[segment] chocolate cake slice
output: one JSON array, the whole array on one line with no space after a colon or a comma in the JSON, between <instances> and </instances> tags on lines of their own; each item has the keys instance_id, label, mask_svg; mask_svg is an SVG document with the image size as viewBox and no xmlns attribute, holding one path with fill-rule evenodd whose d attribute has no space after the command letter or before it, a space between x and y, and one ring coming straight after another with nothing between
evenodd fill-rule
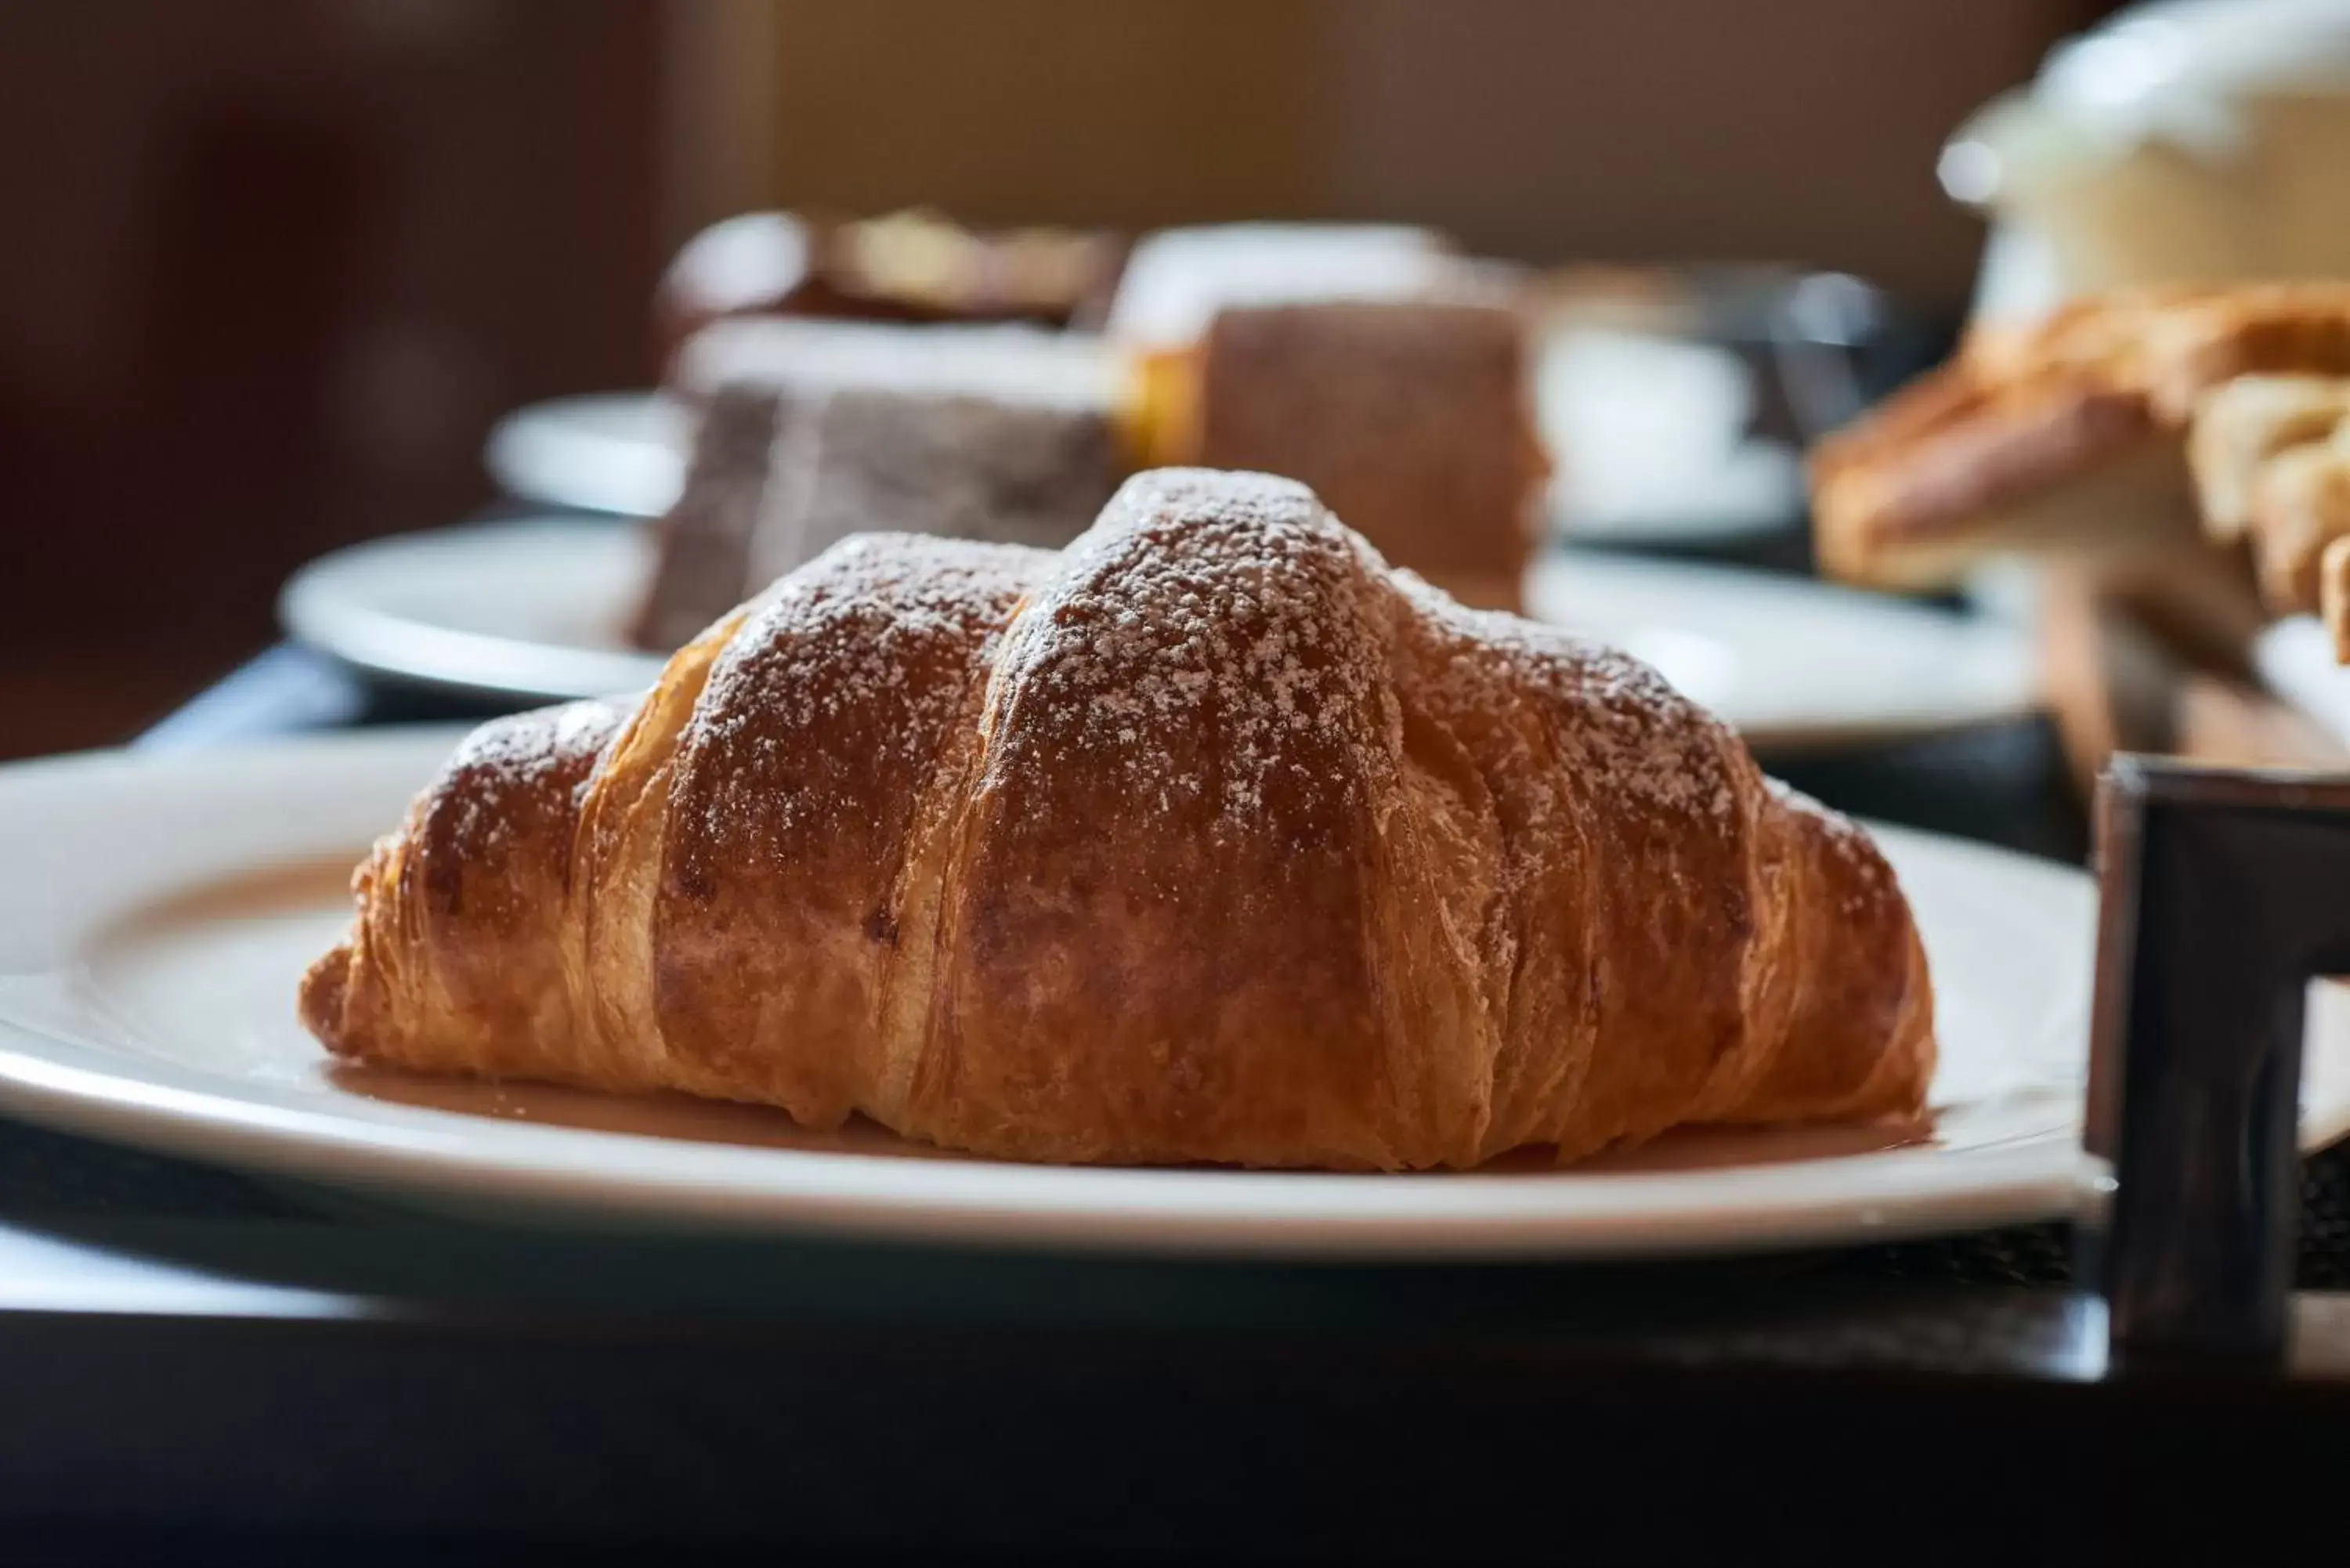
<instances>
[{"instance_id":1,"label":"chocolate cake slice","mask_svg":"<svg viewBox=\"0 0 2350 1568\"><path fill-rule=\"evenodd\" d=\"M640 647L664 650L683 645L726 607L744 597L753 541L769 484L785 402L779 390L746 383L721 389L704 405L690 457L686 482L673 508L659 524L655 574L631 628L631 639Z\"/></svg>"},{"instance_id":2,"label":"chocolate cake slice","mask_svg":"<svg viewBox=\"0 0 2350 1568\"><path fill-rule=\"evenodd\" d=\"M1130 467L1120 420L1117 361L1096 342L1019 327L903 327L749 319L718 323L696 337L678 357L675 389L705 410L680 502L661 524L655 577L633 629L639 645L660 649L679 646L726 610L851 533L884 530L1059 546L1087 527Z\"/></svg>"},{"instance_id":3,"label":"chocolate cake slice","mask_svg":"<svg viewBox=\"0 0 2350 1568\"><path fill-rule=\"evenodd\" d=\"M847 387L793 406L793 429L776 449L780 483L771 483L750 543L748 580L754 587L781 576L853 533L880 529L1057 548L1090 525L1125 473L1118 437L1107 410L1093 414L963 396Z\"/></svg>"}]
</instances>

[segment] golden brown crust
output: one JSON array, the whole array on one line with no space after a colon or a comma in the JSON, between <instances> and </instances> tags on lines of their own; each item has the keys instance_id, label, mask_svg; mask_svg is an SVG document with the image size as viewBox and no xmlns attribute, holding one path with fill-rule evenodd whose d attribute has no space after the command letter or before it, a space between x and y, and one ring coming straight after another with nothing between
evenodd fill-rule
<instances>
[{"instance_id":1,"label":"golden brown crust","mask_svg":"<svg viewBox=\"0 0 2350 1568\"><path fill-rule=\"evenodd\" d=\"M678 655L637 715L498 721L468 743L476 755L559 755L517 781L452 764L361 877L359 927L305 983L304 1018L337 1053L405 1066L686 1091L773 1104L819 1125L859 1112L904 1135L994 1156L1047 1160L1396 1168L1471 1166L1527 1143L1573 1158L1680 1124L1914 1113L1932 1071L1931 1001L1921 950L1892 873L1851 825L1769 787L1733 735L1629 659L1513 617L1467 610L1384 563L1299 485L1262 476L1163 470L1131 481L1094 529L1063 555L902 537L857 539L827 554ZM432 856L438 821L506 846L452 898L386 867Z\"/></svg>"},{"instance_id":2,"label":"golden brown crust","mask_svg":"<svg viewBox=\"0 0 2350 1568\"><path fill-rule=\"evenodd\" d=\"M577 794L620 725L622 715L604 703L582 702L501 720L469 735L414 805L400 831L379 841L353 877L360 919L348 941L316 964L303 984L299 1008L306 1025L323 1038L362 1037L375 1043L370 1058L388 1064L432 1068L449 1053L461 1055L484 1075L567 1077L576 1025L558 940L569 898L573 841L579 817ZM439 1020L429 1042L409 1026L420 1008Z\"/></svg>"},{"instance_id":3,"label":"golden brown crust","mask_svg":"<svg viewBox=\"0 0 2350 1568\"><path fill-rule=\"evenodd\" d=\"M2003 532L1991 520L2012 500L2056 488L2084 472L2142 452L2162 439L2145 400L2070 376L2051 379L1995 402L1946 383L1921 383L1889 410L1898 428L1874 455L1825 449L1813 466L1821 559L1835 574L1858 582L1902 576L1898 564L1906 548L1958 543L1965 546Z\"/></svg>"},{"instance_id":4,"label":"golden brown crust","mask_svg":"<svg viewBox=\"0 0 2350 1568\"><path fill-rule=\"evenodd\" d=\"M864 539L821 557L767 597L730 638L673 748L653 908L653 1020L677 1073L703 1091L777 1103L810 1125L836 1125L854 1108L866 1078L889 1079L886 1064L867 1060L879 1033L868 1023L887 1003L901 948L925 946L920 912L908 910L906 863L937 815L928 805L936 779L972 749L984 652L1051 556L1024 548L910 536ZM767 1048L778 1032L796 1041L790 1052Z\"/></svg>"},{"instance_id":5,"label":"golden brown crust","mask_svg":"<svg viewBox=\"0 0 2350 1568\"><path fill-rule=\"evenodd\" d=\"M2248 374L2289 371L2338 372L2350 365L2350 286L2314 283L2123 291L2074 303L2033 327L1976 334L1953 360L1814 451L1811 471L1819 554L1833 571L1856 580L1907 584L1945 578L1981 555L2001 550L2129 549L2171 543L2191 519L2179 439L2199 398L2222 382Z\"/></svg>"},{"instance_id":6,"label":"golden brown crust","mask_svg":"<svg viewBox=\"0 0 2350 1568\"><path fill-rule=\"evenodd\" d=\"M2350 285L2331 283L2260 285L2217 290L2192 306L2156 316L2145 377L2158 413L2170 427L2183 427L2204 394L2225 382L2245 376L2298 374L2334 376L2350 374Z\"/></svg>"}]
</instances>

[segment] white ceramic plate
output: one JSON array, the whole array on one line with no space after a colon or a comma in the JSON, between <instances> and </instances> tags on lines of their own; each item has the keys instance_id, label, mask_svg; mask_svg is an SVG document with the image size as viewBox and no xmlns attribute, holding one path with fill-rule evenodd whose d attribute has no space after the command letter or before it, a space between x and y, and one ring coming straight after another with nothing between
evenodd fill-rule
<instances>
[{"instance_id":1,"label":"white ceramic plate","mask_svg":"<svg viewBox=\"0 0 2350 1568\"><path fill-rule=\"evenodd\" d=\"M1539 348L1535 391L1538 422L1558 474L1551 495L1553 529L1567 541L1689 547L1727 543L1794 527L1804 510L1804 484L1800 455L1784 442L1748 435L1756 396L1753 371L1727 346L1633 328L1581 324L1552 332Z\"/></svg>"},{"instance_id":2,"label":"white ceramic plate","mask_svg":"<svg viewBox=\"0 0 2350 1568\"><path fill-rule=\"evenodd\" d=\"M637 516L656 516L669 510L683 483L690 436L689 418L671 399L652 390L569 396L518 409L497 422L484 444L484 462L493 479L512 497L541 504Z\"/></svg>"},{"instance_id":3,"label":"white ceramic plate","mask_svg":"<svg viewBox=\"0 0 2350 1568\"><path fill-rule=\"evenodd\" d=\"M2350 745L2350 669L2336 663L2330 634L2316 618L2304 615L2281 620L2267 628L2253 643L2254 666L2269 688L2286 702L2345 745Z\"/></svg>"},{"instance_id":4,"label":"white ceramic plate","mask_svg":"<svg viewBox=\"0 0 2350 1568\"><path fill-rule=\"evenodd\" d=\"M509 521L392 536L338 551L301 568L279 597L280 619L292 637L369 671L407 681L525 702L566 700L640 690L655 680L663 660L629 646L622 634L652 569L652 542L643 525L634 522L573 517Z\"/></svg>"},{"instance_id":5,"label":"white ceramic plate","mask_svg":"<svg viewBox=\"0 0 2350 1568\"><path fill-rule=\"evenodd\" d=\"M1881 833L1918 912L1935 971L1944 1055L1930 1123L1909 1128L1715 1131L1669 1137L1635 1155L1560 1172L1532 1163L1467 1175L1392 1177L1228 1171L1063 1168L984 1162L912 1148L873 1128L812 1135L760 1108L460 1084L336 1070L294 1021L296 977L345 927L348 867L453 744L455 732L432 729L159 757L104 755L0 768L0 1107L28 1119L432 1207L600 1223L828 1231L1085 1249L1381 1256L1616 1254L1774 1248L1976 1227L2067 1212L2086 1189L2077 1142L2093 909L2087 879L2064 868L1906 832ZM2327 1026L2311 1043L2309 1134L2329 1139L2350 1124L2350 1031Z\"/></svg>"},{"instance_id":6,"label":"white ceramic plate","mask_svg":"<svg viewBox=\"0 0 2350 1568\"><path fill-rule=\"evenodd\" d=\"M2030 641L2016 628L1785 575L1565 550L1538 561L1527 585L1527 613L1621 646L1653 665L1681 691L1731 722L1754 748L1780 753L1885 742L2018 717L2037 707L2038 684Z\"/></svg>"},{"instance_id":7,"label":"white ceramic plate","mask_svg":"<svg viewBox=\"0 0 2350 1568\"><path fill-rule=\"evenodd\" d=\"M1870 742L2013 717L2033 708L2037 690L2028 642L2018 630L1771 574L1566 551L1544 557L1529 581L1529 611L1625 646L1739 729L1759 749L1777 751ZM295 575L281 598L281 618L295 638L380 675L525 701L559 700L636 690L651 682L661 661L627 647L620 634L652 566L648 535L634 524L567 517L470 525L375 541L326 556Z\"/></svg>"},{"instance_id":8,"label":"white ceramic plate","mask_svg":"<svg viewBox=\"0 0 2350 1568\"><path fill-rule=\"evenodd\" d=\"M1698 395L1721 389L1673 387L1674 396L1623 397L1627 366L1590 364L1557 387L1544 386L1546 433L1571 483L1561 484L1552 509L1553 524L1566 537L1621 545L1657 544L1685 548L1735 541L1789 527L1804 505L1800 460L1782 443L1739 439L1746 405L1717 410ZM516 499L547 506L650 518L667 512L683 485L691 439L691 416L674 400L656 391L641 390L576 395L525 406L499 420L484 444L484 463L501 491ZM1728 358L1715 348L1664 345L1659 353ZM1603 375L1615 379L1606 396L1593 395L1592 383Z\"/></svg>"}]
</instances>

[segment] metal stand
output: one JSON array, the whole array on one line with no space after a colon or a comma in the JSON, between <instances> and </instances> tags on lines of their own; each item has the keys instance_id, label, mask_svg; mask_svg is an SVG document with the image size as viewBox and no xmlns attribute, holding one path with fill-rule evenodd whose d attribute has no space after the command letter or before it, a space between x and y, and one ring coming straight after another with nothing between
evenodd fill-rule
<instances>
[{"instance_id":1,"label":"metal stand","mask_svg":"<svg viewBox=\"0 0 2350 1568\"><path fill-rule=\"evenodd\" d=\"M2102 911L2085 1145L2114 1167L2109 1203L2080 1225L2080 1279L2105 1294L2116 1363L2200 1360L2276 1366L2284 1357L2298 1217L2298 1102L2306 986L2316 975L2350 973L2350 779L2222 770L2123 755L2105 775L2099 804Z\"/></svg>"}]
</instances>

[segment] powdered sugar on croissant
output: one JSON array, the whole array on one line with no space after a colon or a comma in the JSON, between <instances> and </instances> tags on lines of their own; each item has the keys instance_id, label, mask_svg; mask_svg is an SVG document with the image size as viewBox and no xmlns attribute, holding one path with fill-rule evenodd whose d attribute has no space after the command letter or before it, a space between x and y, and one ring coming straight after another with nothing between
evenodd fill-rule
<instances>
[{"instance_id":1,"label":"powdered sugar on croissant","mask_svg":"<svg viewBox=\"0 0 2350 1568\"><path fill-rule=\"evenodd\" d=\"M1767 784L1730 732L1626 656L1510 616L1469 611L1385 563L1297 484L1260 475L1165 469L1129 481L1090 531L1062 554L910 536L863 536L837 546L681 650L632 715L589 704L495 722L475 733L359 873L356 929L304 981L303 1017L334 1052L380 1064L771 1103L816 1126L862 1114L902 1134L989 1155L1036 1159L1395 1168L1471 1166L1524 1144L1575 1157L1688 1123L1866 1116L1916 1111L1933 1067L1930 985L1907 908L1882 857L1851 825Z\"/></svg>"}]
</instances>

